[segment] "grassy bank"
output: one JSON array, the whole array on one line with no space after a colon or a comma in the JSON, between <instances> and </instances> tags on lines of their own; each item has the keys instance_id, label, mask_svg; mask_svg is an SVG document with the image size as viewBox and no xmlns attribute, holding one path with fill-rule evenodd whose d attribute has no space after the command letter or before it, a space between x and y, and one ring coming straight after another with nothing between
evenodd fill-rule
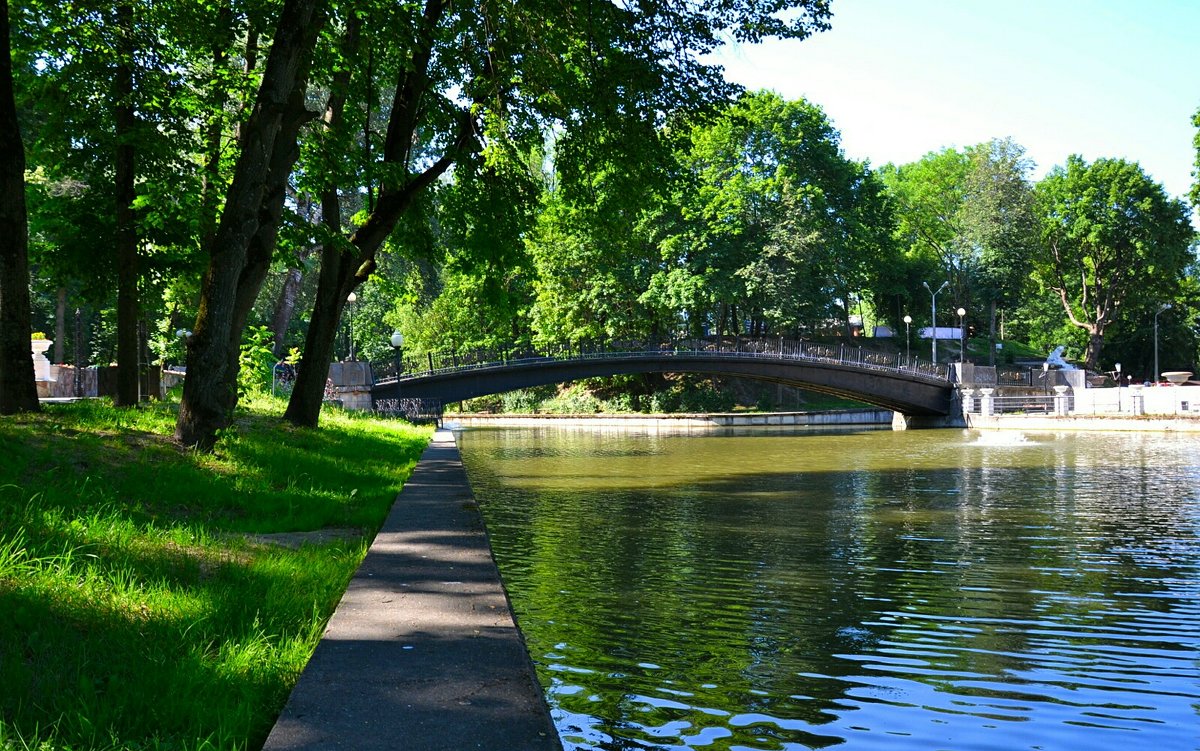
<instances>
[{"instance_id":1,"label":"grassy bank","mask_svg":"<svg viewBox=\"0 0 1200 751\"><path fill-rule=\"evenodd\" d=\"M720 379L690 375L672 375L659 378L642 379L638 377L621 376L605 379L590 379L569 384L540 386L476 398L462 403L462 412L506 414L655 414L798 411L814 411L868 408L864 403L800 389L786 388L747 379ZM458 412L457 404L449 404L446 411Z\"/></svg>"},{"instance_id":2,"label":"grassy bank","mask_svg":"<svg viewBox=\"0 0 1200 751\"><path fill-rule=\"evenodd\" d=\"M127 412L93 401L47 408L43 415L0 418L0 749L250 749L260 746L388 508L428 441L431 430L337 413L323 416L320 431L292 429L276 421L282 402L252 402L210 456L184 450L169 441L175 414L162 405ZM340 529L332 540L284 548L256 534Z\"/></svg>"}]
</instances>

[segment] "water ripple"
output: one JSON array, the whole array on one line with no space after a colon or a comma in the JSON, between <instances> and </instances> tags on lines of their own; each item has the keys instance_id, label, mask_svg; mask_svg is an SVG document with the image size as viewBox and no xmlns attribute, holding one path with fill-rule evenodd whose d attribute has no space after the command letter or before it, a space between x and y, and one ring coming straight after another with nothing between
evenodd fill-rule
<instances>
[{"instance_id":1,"label":"water ripple","mask_svg":"<svg viewBox=\"0 0 1200 751\"><path fill-rule=\"evenodd\" d=\"M618 435L565 437L539 448L543 434L489 431L464 441L464 455L512 601L567 749L887 749L1099 751L1149 743L1164 751L1200 747L1200 473L1193 444L1118 436L1099 444L1086 438L1033 436L1016 451L962 450L958 432L779 438L659 438L641 447Z\"/></svg>"}]
</instances>

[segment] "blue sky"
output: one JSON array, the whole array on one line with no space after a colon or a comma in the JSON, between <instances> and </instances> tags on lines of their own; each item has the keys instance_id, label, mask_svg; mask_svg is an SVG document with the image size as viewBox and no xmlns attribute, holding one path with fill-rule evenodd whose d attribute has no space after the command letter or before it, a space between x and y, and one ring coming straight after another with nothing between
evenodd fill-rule
<instances>
[{"instance_id":1,"label":"blue sky","mask_svg":"<svg viewBox=\"0 0 1200 751\"><path fill-rule=\"evenodd\" d=\"M1182 197L1191 187L1194 158L1192 116L1200 106L1200 0L874 0L832 0L832 29L805 40L732 48L720 57L728 78L753 89L770 88L790 99L802 97L821 106L841 133L843 150L854 159L869 159L873 165L909 162L947 146L961 147L1011 135L1036 163L1035 179L1076 152L1089 161L1102 157L1118 157L1137 162L1173 196Z\"/></svg>"}]
</instances>

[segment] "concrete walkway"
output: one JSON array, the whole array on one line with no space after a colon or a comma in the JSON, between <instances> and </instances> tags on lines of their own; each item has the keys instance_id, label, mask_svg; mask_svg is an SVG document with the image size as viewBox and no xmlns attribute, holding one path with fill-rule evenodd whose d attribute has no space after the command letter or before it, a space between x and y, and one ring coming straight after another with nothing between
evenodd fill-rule
<instances>
[{"instance_id":1,"label":"concrete walkway","mask_svg":"<svg viewBox=\"0 0 1200 751\"><path fill-rule=\"evenodd\" d=\"M301 749L340 749L406 751L459 751L470 748L491 751L562 750L521 636L515 625L452 434L439 430L406 485L348 588L323 637L264 746L269 751Z\"/></svg>"}]
</instances>

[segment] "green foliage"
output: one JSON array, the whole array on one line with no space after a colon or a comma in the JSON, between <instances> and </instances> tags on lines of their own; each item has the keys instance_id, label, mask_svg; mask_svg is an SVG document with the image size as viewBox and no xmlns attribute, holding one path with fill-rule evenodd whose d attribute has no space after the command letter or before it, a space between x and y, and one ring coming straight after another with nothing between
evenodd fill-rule
<instances>
[{"instance_id":1,"label":"green foliage","mask_svg":"<svg viewBox=\"0 0 1200 751\"><path fill-rule=\"evenodd\" d=\"M924 281L936 289L944 278L950 282L942 309L967 308L971 319L984 321L990 331L994 326L996 309L1016 303L1029 283L1029 264L1037 241L1032 210L1031 162L1024 156L1024 149L1009 139L998 139L961 150L949 148L928 154L917 162L899 166L888 165L881 171L898 214L897 239L905 250L905 264L897 279L905 301L893 311L885 305L886 316L895 327L905 312L920 322L929 308L928 298L916 294Z\"/></svg>"},{"instance_id":2,"label":"green foliage","mask_svg":"<svg viewBox=\"0 0 1200 751\"><path fill-rule=\"evenodd\" d=\"M269 392L272 385L272 370L276 361L273 351L273 333L265 326L250 326L245 329L240 349L238 382L239 398L255 393Z\"/></svg>"},{"instance_id":3,"label":"green foliage","mask_svg":"<svg viewBox=\"0 0 1200 751\"><path fill-rule=\"evenodd\" d=\"M1078 361L1083 359L1087 346L1087 335L1083 330L1070 324L1064 317L1061 304L1056 297L1045 290L1034 289L1021 303L1006 323L1006 348L1010 342L1020 342L1032 348L1034 356L1043 358L1058 345L1066 347L1064 355L1068 360Z\"/></svg>"},{"instance_id":4,"label":"green foliage","mask_svg":"<svg viewBox=\"0 0 1200 751\"><path fill-rule=\"evenodd\" d=\"M35 292L52 296L61 286L69 291L71 307L110 307L116 302L116 254L96 251L116 244L114 164L118 138L114 114L120 104L130 104L137 112L131 131L122 137L136 150L137 194L132 205L139 244L142 308L150 321L169 315L171 304L163 298L173 289L193 290L198 287L204 187L199 123L207 118L196 95L209 83L215 18L190 10L193 3L169 0L111 5L33 2L14 7L15 87L28 154L31 258L36 265ZM137 80L132 103L122 101L114 72L120 65L132 65ZM131 7L134 27L125 29L116 8ZM135 49L131 60L122 51L127 43ZM183 321L171 321L163 330L174 331ZM99 350L112 346L100 336Z\"/></svg>"},{"instance_id":5,"label":"green foliage","mask_svg":"<svg viewBox=\"0 0 1200 751\"><path fill-rule=\"evenodd\" d=\"M1194 167L1193 176L1195 180L1189 194L1191 202L1195 207L1200 208L1200 109L1198 109L1192 120L1192 124L1197 128L1197 132L1193 140L1196 156Z\"/></svg>"},{"instance_id":6,"label":"green foliage","mask_svg":"<svg viewBox=\"0 0 1200 751\"><path fill-rule=\"evenodd\" d=\"M164 407L120 411L98 401L48 407L43 415L0 422L0 591L0 744L0 748L123 749L246 749L260 746L368 544L428 440L428 429L337 414L327 415L323 431L285 430L267 413L281 410L279 402L254 400L210 456L181 450L170 439L175 415ZM344 537L321 538L297 548L266 544L244 535L334 528L348 529Z\"/></svg>"},{"instance_id":7,"label":"green foliage","mask_svg":"<svg viewBox=\"0 0 1200 751\"><path fill-rule=\"evenodd\" d=\"M951 147L938 152L931 152L916 162L900 166L887 165L881 172L891 197L897 202L897 236L908 257L937 272L937 278L950 278L965 265L963 248L966 244L959 217L970 167L970 156Z\"/></svg>"},{"instance_id":8,"label":"green foliage","mask_svg":"<svg viewBox=\"0 0 1200 751\"><path fill-rule=\"evenodd\" d=\"M1100 159L1088 165L1080 156L1071 156L1064 167L1055 168L1037 187L1036 194L1043 251L1036 260L1036 278L1057 296L1070 322L1088 334L1086 362L1089 369L1099 369L1104 332L1120 316L1123 304L1174 299L1192 257L1190 250L1195 237L1187 207L1182 200L1171 199L1138 165L1117 159Z\"/></svg>"},{"instance_id":9,"label":"green foliage","mask_svg":"<svg viewBox=\"0 0 1200 751\"><path fill-rule=\"evenodd\" d=\"M793 334L823 327L830 321L846 321L854 299L879 296L887 292L886 270L894 266L895 246L891 239L892 215L882 196L882 184L866 166L847 159L840 149L839 136L819 107L803 100L788 102L769 91L746 95L712 121L693 128L682 164L695 182L680 181L675 198L683 208L683 226L678 241L663 244L663 265L650 289L660 302L688 301L688 319L695 330L705 323L720 332L735 333L744 330Z\"/></svg>"}]
</instances>

